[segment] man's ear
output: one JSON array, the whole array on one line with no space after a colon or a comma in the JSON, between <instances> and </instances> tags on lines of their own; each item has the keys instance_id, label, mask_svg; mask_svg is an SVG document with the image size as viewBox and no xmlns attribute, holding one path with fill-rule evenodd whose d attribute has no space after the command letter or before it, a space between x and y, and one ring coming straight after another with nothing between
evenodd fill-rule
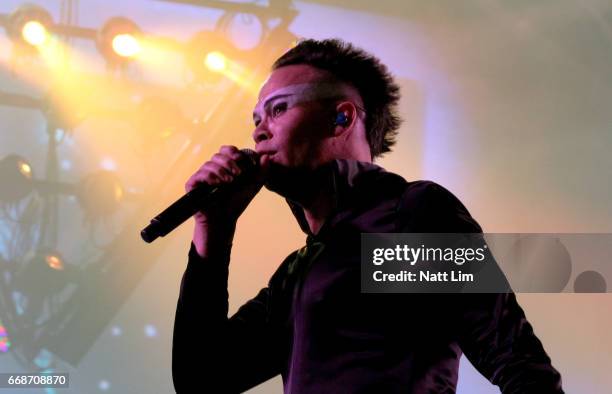
<instances>
[{"instance_id":1,"label":"man's ear","mask_svg":"<svg viewBox=\"0 0 612 394\"><path fill-rule=\"evenodd\" d=\"M337 104L333 122L334 122L334 136L339 136L348 131L352 130L356 120L357 114L357 108L352 102L348 101L344 101Z\"/></svg>"}]
</instances>

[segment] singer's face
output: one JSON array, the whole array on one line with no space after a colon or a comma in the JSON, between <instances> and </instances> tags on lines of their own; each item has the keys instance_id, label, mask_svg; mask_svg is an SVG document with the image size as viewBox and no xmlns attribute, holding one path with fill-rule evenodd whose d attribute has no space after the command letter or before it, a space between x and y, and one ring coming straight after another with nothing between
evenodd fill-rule
<instances>
[{"instance_id":1,"label":"singer's face","mask_svg":"<svg viewBox=\"0 0 612 394\"><path fill-rule=\"evenodd\" d=\"M260 91L258 103L253 114L255 129L253 133L256 151L261 154L269 154L272 165L287 171L294 169L312 169L334 158L328 142L333 133L333 106L329 104L329 84L326 92L324 79L330 80L325 72L306 65L292 65L277 69L270 76Z\"/></svg>"}]
</instances>

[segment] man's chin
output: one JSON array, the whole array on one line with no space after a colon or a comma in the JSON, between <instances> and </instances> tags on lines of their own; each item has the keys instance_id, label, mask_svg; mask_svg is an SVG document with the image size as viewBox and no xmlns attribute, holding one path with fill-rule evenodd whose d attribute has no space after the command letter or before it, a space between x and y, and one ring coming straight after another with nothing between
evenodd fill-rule
<instances>
[{"instance_id":1,"label":"man's chin","mask_svg":"<svg viewBox=\"0 0 612 394\"><path fill-rule=\"evenodd\" d=\"M301 175L303 175L303 170L284 166L273 162L270 166L264 186L269 190L287 198L291 195L294 190L299 189L298 180L302 179Z\"/></svg>"},{"instance_id":2,"label":"man's chin","mask_svg":"<svg viewBox=\"0 0 612 394\"><path fill-rule=\"evenodd\" d=\"M290 186L287 181L287 177L282 177L277 174L270 174L267 178L264 184L265 188L272 192L285 196Z\"/></svg>"},{"instance_id":3,"label":"man's chin","mask_svg":"<svg viewBox=\"0 0 612 394\"><path fill-rule=\"evenodd\" d=\"M324 177L327 172L327 166L323 165L316 169L301 167L288 167L274 163L270 167L264 186L269 190L291 200L299 200L303 198L324 181Z\"/></svg>"}]
</instances>

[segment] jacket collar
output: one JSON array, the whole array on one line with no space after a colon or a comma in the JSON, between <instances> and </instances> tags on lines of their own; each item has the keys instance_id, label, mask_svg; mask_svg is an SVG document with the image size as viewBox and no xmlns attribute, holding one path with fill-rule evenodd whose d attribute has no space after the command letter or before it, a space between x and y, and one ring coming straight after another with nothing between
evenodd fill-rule
<instances>
[{"instance_id":1,"label":"jacket collar","mask_svg":"<svg viewBox=\"0 0 612 394\"><path fill-rule=\"evenodd\" d=\"M340 221L348 214L353 203L355 203L361 193L364 192L364 188L372 177L386 171L381 167L372 163L346 159L336 159L326 164L324 170L329 174L332 187L333 199L334 204L331 212L316 237L311 231L302 207L294 201L287 199L286 200L302 231L308 235L309 239L322 236L331 227Z\"/></svg>"}]
</instances>

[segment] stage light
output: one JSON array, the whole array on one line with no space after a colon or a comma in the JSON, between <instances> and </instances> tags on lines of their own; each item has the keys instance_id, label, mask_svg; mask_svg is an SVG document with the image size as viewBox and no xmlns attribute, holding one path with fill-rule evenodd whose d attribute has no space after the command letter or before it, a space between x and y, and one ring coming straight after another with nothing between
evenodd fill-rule
<instances>
[{"instance_id":1,"label":"stage light","mask_svg":"<svg viewBox=\"0 0 612 394\"><path fill-rule=\"evenodd\" d=\"M53 25L53 21L51 15L43 8L36 5L28 4L20 7L9 17L9 22L7 28L7 32L10 38L16 43L25 48L36 48L45 44L50 39L50 30Z\"/></svg>"},{"instance_id":2,"label":"stage light","mask_svg":"<svg viewBox=\"0 0 612 394\"><path fill-rule=\"evenodd\" d=\"M227 67L227 59L222 53L217 51L213 51L206 55L204 63L208 69L214 72L220 72L224 71Z\"/></svg>"},{"instance_id":3,"label":"stage light","mask_svg":"<svg viewBox=\"0 0 612 394\"><path fill-rule=\"evenodd\" d=\"M100 52L111 66L125 65L130 60L134 58L141 51L141 46L139 41L142 34L140 28L132 21L123 17L114 17L107 21L98 34L97 47Z\"/></svg>"},{"instance_id":4,"label":"stage light","mask_svg":"<svg viewBox=\"0 0 612 394\"><path fill-rule=\"evenodd\" d=\"M216 83L225 77L230 66L230 63L238 61L242 56L240 51L234 47L232 43L219 33L212 31L202 31L195 35L190 42L187 48L186 54L186 61L193 74L196 81L207 83Z\"/></svg>"},{"instance_id":5,"label":"stage light","mask_svg":"<svg viewBox=\"0 0 612 394\"><path fill-rule=\"evenodd\" d=\"M38 315L40 305L34 308L35 300L37 300L36 304L40 304L40 301L51 295L61 292L70 282L74 282L77 278L78 274L64 264L64 260L61 254L55 250L45 249L34 253L25 263L25 266L16 274L13 286L22 292L28 300L26 309L26 313L34 317Z\"/></svg>"},{"instance_id":6,"label":"stage light","mask_svg":"<svg viewBox=\"0 0 612 394\"><path fill-rule=\"evenodd\" d=\"M60 270L58 271L64 270L64 265L62 260L60 256L56 255L58 254L48 253L50 254L45 255L45 261L49 267L55 270Z\"/></svg>"},{"instance_id":7,"label":"stage light","mask_svg":"<svg viewBox=\"0 0 612 394\"><path fill-rule=\"evenodd\" d=\"M136 56L140 52L141 48L139 42L133 35L129 34L118 34L113 38L112 43L112 47L115 53L120 56L128 58Z\"/></svg>"},{"instance_id":8,"label":"stage light","mask_svg":"<svg viewBox=\"0 0 612 394\"><path fill-rule=\"evenodd\" d=\"M19 171L25 178L30 179L32 178L32 170L30 165L26 162L22 160L18 160L18 167Z\"/></svg>"},{"instance_id":9,"label":"stage light","mask_svg":"<svg viewBox=\"0 0 612 394\"><path fill-rule=\"evenodd\" d=\"M29 21L23 26L22 31L22 36L25 41L30 44L34 46L41 46L48 41L50 35L47 29L44 25L37 21Z\"/></svg>"},{"instance_id":10,"label":"stage light","mask_svg":"<svg viewBox=\"0 0 612 394\"><path fill-rule=\"evenodd\" d=\"M0 188L0 201L8 203L13 203L19 201L30 193L33 188L33 173L31 165L25 159L20 156L15 154L11 154L0 160L0 184L5 185Z\"/></svg>"}]
</instances>

